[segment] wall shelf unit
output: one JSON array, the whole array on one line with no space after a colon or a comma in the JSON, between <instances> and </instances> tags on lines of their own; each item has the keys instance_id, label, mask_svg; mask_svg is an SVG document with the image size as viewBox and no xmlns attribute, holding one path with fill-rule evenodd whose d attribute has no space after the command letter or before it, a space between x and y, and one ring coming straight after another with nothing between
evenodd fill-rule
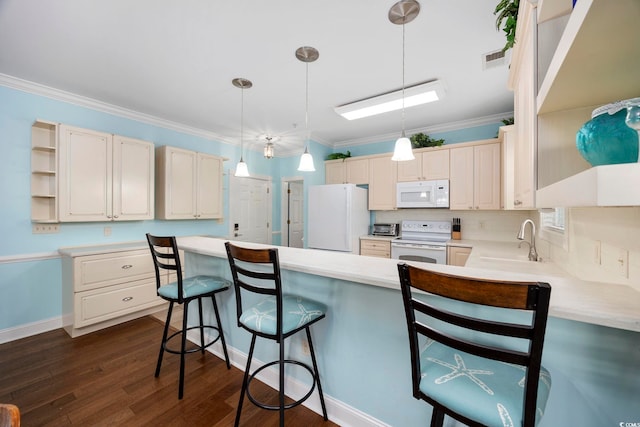
<instances>
[{"instance_id":1,"label":"wall shelf unit","mask_svg":"<svg viewBox=\"0 0 640 427\"><path fill-rule=\"evenodd\" d=\"M58 216L57 179L58 179L57 168L58 124L38 119L32 126L31 172L31 220L35 223L58 223Z\"/></svg>"},{"instance_id":2,"label":"wall shelf unit","mask_svg":"<svg viewBox=\"0 0 640 427\"><path fill-rule=\"evenodd\" d=\"M537 96L537 121L538 177L535 207L544 208L582 206L640 206L640 197L627 183L640 178L640 168L637 163L592 167L580 156L575 145L576 132L591 116L592 110L608 103L640 96L640 44L635 26L640 20L640 2L636 0L578 0L572 9L566 3L544 0L538 4L538 19L566 23L556 43L539 43L538 56L545 56L552 51L548 68L539 77L543 76Z\"/></svg>"}]
</instances>

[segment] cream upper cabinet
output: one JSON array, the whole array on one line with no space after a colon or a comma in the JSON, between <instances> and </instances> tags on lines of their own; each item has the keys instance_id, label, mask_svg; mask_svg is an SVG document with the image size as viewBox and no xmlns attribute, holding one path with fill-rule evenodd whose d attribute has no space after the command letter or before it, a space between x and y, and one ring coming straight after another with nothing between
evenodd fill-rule
<instances>
[{"instance_id":1,"label":"cream upper cabinet","mask_svg":"<svg viewBox=\"0 0 640 427\"><path fill-rule=\"evenodd\" d=\"M396 204L397 165L401 162L392 161L389 156L369 158L369 170L375 172L370 174L369 181L369 210L396 210Z\"/></svg>"},{"instance_id":2,"label":"cream upper cabinet","mask_svg":"<svg viewBox=\"0 0 640 427\"><path fill-rule=\"evenodd\" d=\"M209 219L222 217L222 179L223 159L215 156L168 146L164 146L157 149L156 158L156 185L157 189L156 210L159 219Z\"/></svg>"},{"instance_id":3,"label":"cream upper cabinet","mask_svg":"<svg viewBox=\"0 0 640 427\"><path fill-rule=\"evenodd\" d=\"M364 185L369 183L369 158L351 158L325 161L325 184L341 184L345 183L360 184Z\"/></svg>"},{"instance_id":4,"label":"cream upper cabinet","mask_svg":"<svg viewBox=\"0 0 640 427\"><path fill-rule=\"evenodd\" d=\"M514 92L514 116L515 128L513 146L514 169L513 178L513 209L533 209L535 205L535 181L536 159L535 152L537 128L536 101L537 90L535 77L536 69L536 8L529 2L524 2L519 12L517 32L512 64L509 79L509 86Z\"/></svg>"},{"instance_id":5,"label":"cream upper cabinet","mask_svg":"<svg viewBox=\"0 0 640 427\"><path fill-rule=\"evenodd\" d=\"M65 222L100 221L114 221L152 219L154 194L153 190L154 160L153 144L149 142L114 136L110 134L62 125L60 129L59 166L59 220Z\"/></svg>"},{"instance_id":6,"label":"cream upper cabinet","mask_svg":"<svg viewBox=\"0 0 640 427\"><path fill-rule=\"evenodd\" d=\"M489 143L450 149L450 210L489 209L500 209L501 197L501 150L500 143Z\"/></svg>"},{"instance_id":7,"label":"cream upper cabinet","mask_svg":"<svg viewBox=\"0 0 640 427\"><path fill-rule=\"evenodd\" d=\"M365 158L349 158L346 162L346 182L349 183L358 185L359 184L369 184L369 159Z\"/></svg>"},{"instance_id":8,"label":"cream upper cabinet","mask_svg":"<svg viewBox=\"0 0 640 427\"><path fill-rule=\"evenodd\" d=\"M398 162L398 182L444 179L449 179L449 149L440 149L431 151L415 152L415 160Z\"/></svg>"},{"instance_id":9,"label":"cream upper cabinet","mask_svg":"<svg viewBox=\"0 0 640 427\"><path fill-rule=\"evenodd\" d=\"M325 184L342 184L346 182L346 165L343 159L325 161Z\"/></svg>"}]
</instances>

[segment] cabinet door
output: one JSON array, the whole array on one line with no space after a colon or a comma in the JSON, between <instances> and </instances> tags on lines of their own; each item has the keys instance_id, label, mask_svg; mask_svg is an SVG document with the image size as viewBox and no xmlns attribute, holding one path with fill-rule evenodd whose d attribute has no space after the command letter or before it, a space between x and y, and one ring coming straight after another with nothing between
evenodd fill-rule
<instances>
[{"instance_id":1,"label":"cabinet door","mask_svg":"<svg viewBox=\"0 0 640 427\"><path fill-rule=\"evenodd\" d=\"M218 157L201 153L197 153L197 193L196 218L200 219L211 218L223 218L222 209L222 159Z\"/></svg>"},{"instance_id":2,"label":"cabinet door","mask_svg":"<svg viewBox=\"0 0 640 427\"><path fill-rule=\"evenodd\" d=\"M369 184L369 159L349 159L345 162L346 168L346 182L353 184Z\"/></svg>"},{"instance_id":3,"label":"cabinet door","mask_svg":"<svg viewBox=\"0 0 640 427\"><path fill-rule=\"evenodd\" d=\"M115 136L113 144L113 220L137 220L152 219L154 215L154 145L149 142L119 136Z\"/></svg>"},{"instance_id":4,"label":"cabinet door","mask_svg":"<svg viewBox=\"0 0 640 427\"><path fill-rule=\"evenodd\" d=\"M336 160L332 161L325 161L325 184L341 184L346 183L346 166L344 160Z\"/></svg>"},{"instance_id":5,"label":"cabinet door","mask_svg":"<svg viewBox=\"0 0 640 427\"><path fill-rule=\"evenodd\" d=\"M500 180L501 174L501 167L500 156L501 148L499 143L494 143L490 144L474 146L474 209L500 209L501 193L501 184Z\"/></svg>"},{"instance_id":6,"label":"cabinet door","mask_svg":"<svg viewBox=\"0 0 640 427\"><path fill-rule=\"evenodd\" d=\"M369 186L369 210L396 210L397 162L392 161L390 157L370 158L369 168L371 172Z\"/></svg>"},{"instance_id":7,"label":"cabinet door","mask_svg":"<svg viewBox=\"0 0 640 427\"><path fill-rule=\"evenodd\" d=\"M450 149L450 210L463 210L473 209L474 203L474 147L464 147L462 148L454 148Z\"/></svg>"},{"instance_id":8,"label":"cabinet door","mask_svg":"<svg viewBox=\"0 0 640 427\"><path fill-rule=\"evenodd\" d=\"M164 149L162 167L160 171L164 178L158 181L164 183L160 191L164 193L162 198L163 206L158 210L162 212L161 219L194 219L196 215L196 190L197 168L196 153L192 151L184 150L171 147L161 147Z\"/></svg>"},{"instance_id":9,"label":"cabinet door","mask_svg":"<svg viewBox=\"0 0 640 427\"><path fill-rule=\"evenodd\" d=\"M466 247L462 247L448 246L448 253L447 264L457 266L464 266L470 254L471 249Z\"/></svg>"},{"instance_id":10,"label":"cabinet door","mask_svg":"<svg viewBox=\"0 0 640 427\"><path fill-rule=\"evenodd\" d=\"M60 169L59 184L59 197L60 221L72 222L81 221L104 221L112 219L112 135L90 130L61 126L59 165Z\"/></svg>"},{"instance_id":11,"label":"cabinet door","mask_svg":"<svg viewBox=\"0 0 640 427\"><path fill-rule=\"evenodd\" d=\"M426 180L449 179L450 175L450 153L448 149L444 150L430 151L422 153L422 177Z\"/></svg>"},{"instance_id":12,"label":"cabinet door","mask_svg":"<svg viewBox=\"0 0 640 427\"><path fill-rule=\"evenodd\" d=\"M398 162L397 169L397 182L403 182L418 181L422 179L422 154L416 155L414 160L404 161Z\"/></svg>"}]
</instances>

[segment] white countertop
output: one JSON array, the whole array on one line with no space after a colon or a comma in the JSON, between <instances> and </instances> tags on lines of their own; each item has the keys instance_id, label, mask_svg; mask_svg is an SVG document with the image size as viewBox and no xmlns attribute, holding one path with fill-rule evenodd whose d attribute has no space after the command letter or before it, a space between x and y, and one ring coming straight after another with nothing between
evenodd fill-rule
<instances>
[{"instance_id":1,"label":"white countertop","mask_svg":"<svg viewBox=\"0 0 640 427\"><path fill-rule=\"evenodd\" d=\"M526 245L518 249L518 242L454 241L456 245L474 247L465 267L408 262L424 268L457 275L500 280L518 280L548 282L552 288L550 308L550 316L640 332L640 292L628 286L584 281L571 276L555 264L542 262L531 262L526 259L527 251ZM278 247L281 267L285 269L332 278L399 290L397 260L318 250ZM225 239L193 236L178 238L178 246L187 251L226 259ZM270 245L239 242L233 242L241 246L262 248Z\"/></svg>"}]
</instances>

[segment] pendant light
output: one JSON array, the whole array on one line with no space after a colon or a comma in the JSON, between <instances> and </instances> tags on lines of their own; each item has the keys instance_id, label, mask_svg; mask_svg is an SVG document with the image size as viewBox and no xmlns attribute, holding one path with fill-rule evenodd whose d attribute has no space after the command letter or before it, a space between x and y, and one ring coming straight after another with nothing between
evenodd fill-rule
<instances>
[{"instance_id":1,"label":"pendant light","mask_svg":"<svg viewBox=\"0 0 640 427\"><path fill-rule=\"evenodd\" d=\"M269 136L265 136L264 138L266 141L263 152L265 158L270 159L274 157L274 148L273 137Z\"/></svg>"},{"instance_id":2,"label":"pendant light","mask_svg":"<svg viewBox=\"0 0 640 427\"><path fill-rule=\"evenodd\" d=\"M388 18L393 24L402 25L402 130L401 137L396 140L392 161L403 161L412 160L415 158L412 151L411 142L405 135L405 43L405 24L411 22L419 14L420 6L418 2L414 0L401 0L392 6L388 14Z\"/></svg>"},{"instance_id":3,"label":"pendant light","mask_svg":"<svg viewBox=\"0 0 640 427\"><path fill-rule=\"evenodd\" d=\"M309 104L308 100L309 96L308 71L308 64L318 59L319 53L317 49L308 46L304 46L297 49L295 53L297 59L306 64L306 88L305 119L307 138L305 145L305 150L300 159L298 171L315 171L315 169L312 157L308 150L308 145L310 141L309 120Z\"/></svg>"},{"instance_id":4,"label":"pendant light","mask_svg":"<svg viewBox=\"0 0 640 427\"><path fill-rule=\"evenodd\" d=\"M232 80L232 84L236 87L241 88L241 139L241 157L236 167L235 176L238 177L250 177L248 170L247 164L243 161L243 116L244 94L244 90L252 87L252 82L246 79L242 78L236 78Z\"/></svg>"}]
</instances>

